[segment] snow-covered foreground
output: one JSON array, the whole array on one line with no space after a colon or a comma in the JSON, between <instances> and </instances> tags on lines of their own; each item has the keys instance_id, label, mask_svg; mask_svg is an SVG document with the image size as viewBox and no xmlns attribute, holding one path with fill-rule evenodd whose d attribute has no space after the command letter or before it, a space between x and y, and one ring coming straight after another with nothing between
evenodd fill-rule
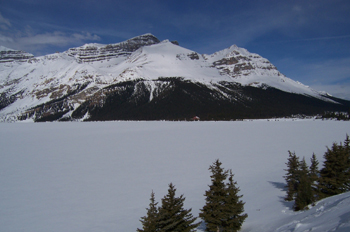
<instances>
[{"instance_id":1,"label":"snow-covered foreground","mask_svg":"<svg viewBox=\"0 0 350 232\"><path fill-rule=\"evenodd\" d=\"M283 174L288 155L288 150L295 151L298 156L304 156L308 162L314 151L321 163L326 146L331 146L333 142L344 141L346 133L350 134L350 122L301 120L297 121L264 121L218 122L132 122L54 123L24 123L0 124L0 172L0 231L55 232L93 232L108 231L129 232L141 227L140 218L146 214L151 191L155 192L157 202L167 193L168 185L171 181L176 187L178 195L182 194L186 197L185 208L192 208L193 215L197 216L204 204L204 193L210 183L209 165L219 158L224 168L233 170L245 202L245 211L249 214L242 231L326 231L332 229L339 231L350 231L350 194L345 194L321 201L309 211L296 213L291 210L291 204L283 201L285 195Z\"/></svg>"}]
</instances>

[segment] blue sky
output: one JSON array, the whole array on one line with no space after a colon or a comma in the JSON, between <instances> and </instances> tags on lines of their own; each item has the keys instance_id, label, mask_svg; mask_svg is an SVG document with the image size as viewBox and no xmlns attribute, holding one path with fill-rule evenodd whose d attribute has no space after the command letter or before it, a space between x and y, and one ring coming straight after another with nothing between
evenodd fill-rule
<instances>
[{"instance_id":1,"label":"blue sky","mask_svg":"<svg viewBox=\"0 0 350 232\"><path fill-rule=\"evenodd\" d=\"M202 54L210 54L235 44L268 59L286 76L303 83L317 90L326 91L337 97L350 99L350 0L285 0L281 1L263 0L186 0L76 0L0 0L0 45L10 48L24 50L38 56L65 50L88 43L99 43L106 44L120 42L135 36L147 33L152 33L161 40L167 39L176 40L184 47Z\"/></svg>"}]
</instances>

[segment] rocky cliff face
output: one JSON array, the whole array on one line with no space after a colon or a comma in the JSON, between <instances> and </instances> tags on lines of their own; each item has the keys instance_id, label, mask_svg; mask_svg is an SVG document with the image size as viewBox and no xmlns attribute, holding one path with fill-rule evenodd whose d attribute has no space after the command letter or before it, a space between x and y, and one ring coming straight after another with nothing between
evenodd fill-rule
<instances>
[{"instance_id":1,"label":"rocky cliff face","mask_svg":"<svg viewBox=\"0 0 350 232\"><path fill-rule=\"evenodd\" d=\"M105 45L97 44L88 44L81 47L69 49L66 53L70 56L75 58L79 62L92 62L99 61L108 60L122 56L127 57L133 52L140 48L140 47L159 43L160 41L154 36L150 34L147 34L133 38L121 43Z\"/></svg>"},{"instance_id":2,"label":"rocky cliff face","mask_svg":"<svg viewBox=\"0 0 350 232\"><path fill-rule=\"evenodd\" d=\"M245 49L233 46L210 55L201 54L182 47L176 43L168 41L160 41L152 34L145 34L120 43L107 45L89 44L76 48L72 48L65 52L38 57L23 52L2 49L2 61L0 65L0 121L31 120L35 121L74 120L183 120L191 118L196 115L207 120L226 120L240 118L255 118L279 116L287 116L293 114L312 114L321 113L325 110L347 110L350 106L347 101L339 101L324 95L284 76L266 59Z\"/></svg>"},{"instance_id":3,"label":"rocky cliff face","mask_svg":"<svg viewBox=\"0 0 350 232\"><path fill-rule=\"evenodd\" d=\"M220 73L227 74L233 77L253 75L254 74L262 75L265 73L270 76L274 75L281 76L285 76L279 72L276 67L272 64L266 59L257 54L250 53L246 50L233 45L229 48L211 55L206 55L205 58L211 61L214 67L220 70Z\"/></svg>"},{"instance_id":4,"label":"rocky cliff face","mask_svg":"<svg viewBox=\"0 0 350 232\"><path fill-rule=\"evenodd\" d=\"M31 54L23 51L9 49L2 46L0 46L0 63L3 63L17 61L24 62L34 57L35 56Z\"/></svg>"}]
</instances>

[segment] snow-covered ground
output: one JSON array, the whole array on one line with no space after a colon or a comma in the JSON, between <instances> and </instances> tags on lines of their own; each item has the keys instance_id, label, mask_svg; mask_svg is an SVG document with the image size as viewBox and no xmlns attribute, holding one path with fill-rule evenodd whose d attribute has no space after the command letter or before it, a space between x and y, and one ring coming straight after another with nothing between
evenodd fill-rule
<instances>
[{"instance_id":1,"label":"snow-covered ground","mask_svg":"<svg viewBox=\"0 0 350 232\"><path fill-rule=\"evenodd\" d=\"M151 191L155 192L157 202L167 193L168 185L171 181L176 187L178 195L182 194L186 197L185 208L192 208L193 215L197 216L204 204L204 193L210 183L209 165L219 158L224 168L233 170L245 202L245 211L249 214L242 231L350 231L350 194L345 194L321 201L309 211L296 213L291 210L292 204L282 201L285 194L283 177L289 150L295 151L298 156L304 156L308 162L314 151L321 163L326 146L331 146L333 142L344 141L346 133L350 134L350 123L338 121L290 120L259 120L235 122L141 122L25 123L0 124L0 187L0 230L8 232L16 231L37 232L93 232L112 231L129 232L141 227L140 218L146 214Z\"/></svg>"}]
</instances>

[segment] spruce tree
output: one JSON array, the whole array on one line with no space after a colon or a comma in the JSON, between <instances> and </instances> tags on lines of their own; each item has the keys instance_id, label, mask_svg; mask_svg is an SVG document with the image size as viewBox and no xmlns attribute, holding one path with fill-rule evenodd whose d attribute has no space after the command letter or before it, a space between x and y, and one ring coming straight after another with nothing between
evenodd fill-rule
<instances>
[{"instance_id":1,"label":"spruce tree","mask_svg":"<svg viewBox=\"0 0 350 232\"><path fill-rule=\"evenodd\" d=\"M191 232L198 227L200 223L193 223L197 218L190 213L192 209L186 210L183 207L185 199L182 194L180 197L175 197L176 188L171 182L169 185L168 193L162 200L162 204L159 209L158 218L159 232Z\"/></svg>"},{"instance_id":2,"label":"spruce tree","mask_svg":"<svg viewBox=\"0 0 350 232\"><path fill-rule=\"evenodd\" d=\"M319 172L318 167L319 163L317 159L315 154L313 152L313 154L310 160L311 162L309 175L310 177L310 181L311 179L312 183L316 182L318 180Z\"/></svg>"},{"instance_id":3,"label":"spruce tree","mask_svg":"<svg viewBox=\"0 0 350 232\"><path fill-rule=\"evenodd\" d=\"M244 208L244 203L239 199L243 196L238 195L239 189L236 185L237 183L233 181L233 175L231 170L230 173L229 180L227 184L225 182L228 176L228 171L221 167L222 163L217 159L209 168L212 174L211 176L211 185L209 185L209 189L204 194L206 202L199 215L203 219L206 224L206 231L214 231L218 232L225 231L236 231L240 229L244 220L247 216L247 214L243 214Z\"/></svg>"},{"instance_id":4,"label":"spruce tree","mask_svg":"<svg viewBox=\"0 0 350 232\"><path fill-rule=\"evenodd\" d=\"M245 203L241 200L239 199L243 196L238 194L240 190L239 187L235 186L238 184L233 179L234 175L230 169L230 172L227 185L227 195L225 199L225 207L223 211L224 213L224 223L223 227L226 229L223 231L231 232L235 232L241 229L241 227L244 221L247 217L248 215L243 213L244 211L244 205Z\"/></svg>"},{"instance_id":5,"label":"spruce tree","mask_svg":"<svg viewBox=\"0 0 350 232\"><path fill-rule=\"evenodd\" d=\"M309 170L304 157L303 159L300 163L300 166L298 178L299 178L298 183L299 181L295 199L294 210L298 211L303 209L314 201L313 191L312 190Z\"/></svg>"},{"instance_id":6,"label":"spruce tree","mask_svg":"<svg viewBox=\"0 0 350 232\"><path fill-rule=\"evenodd\" d=\"M227 194L226 190L225 181L228 175L228 171L223 171L225 170L221 167L221 163L218 158L209 168L212 174L211 176L211 185L209 185L209 190L206 191L204 196L206 197L206 203L199 215L206 223L206 231L222 231L224 224L222 219L224 218L223 205L224 207L225 199Z\"/></svg>"},{"instance_id":7,"label":"spruce tree","mask_svg":"<svg viewBox=\"0 0 350 232\"><path fill-rule=\"evenodd\" d=\"M331 150L327 146L327 150L324 156L325 161L324 162L324 166L321 170L320 173L319 190L322 195L321 197L326 197L342 193L350 190L350 158L349 139L348 134L345 140L344 145L340 144L333 143Z\"/></svg>"},{"instance_id":8,"label":"spruce tree","mask_svg":"<svg viewBox=\"0 0 350 232\"><path fill-rule=\"evenodd\" d=\"M315 154L313 153L311 160L310 158L311 164L309 170L309 176L313 193L314 199L315 200L319 199L318 198L318 188L319 172L318 165L319 163L317 159Z\"/></svg>"},{"instance_id":9,"label":"spruce tree","mask_svg":"<svg viewBox=\"0 0 350 232\"><path fill-rule=\"evenodd\" d=\"M286 188L287 186L287 195L285 198L286 201L290 201L294 200L298 187L299 181L299 170L300 164L299 159L300 158L295 155L295 152L291 153L293 152L288 151L289 155L288 162L286 163L287 167L288 168L284 170L287 172L285 176L284 177L287 183Z\"/></svg>"},{"instance_id":10,"label":"spruce tree","mask_svg":"<svg viewBox=\"0 0 350 232\"><path fill-rule=\"evenodd\" d=\"M149 208L145 208L147 209L147 215L143 217L141 217L141 220L140 220L144 228L140 229L138 227L137 231L140 232L155 232L159 231L158 226L159 228L158 224L157 219L158 221L158 215L157 202L155 202L155 195L153 191L152 190L150 201Z\"/></svg>"}]
</instances>

